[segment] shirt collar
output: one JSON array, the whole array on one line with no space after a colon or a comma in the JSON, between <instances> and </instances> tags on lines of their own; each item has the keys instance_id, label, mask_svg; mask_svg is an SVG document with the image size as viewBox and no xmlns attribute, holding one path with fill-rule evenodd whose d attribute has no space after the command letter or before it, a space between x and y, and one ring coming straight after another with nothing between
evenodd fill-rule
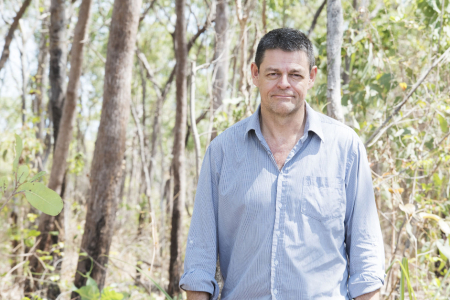
<instances>
[{"instance_id":1,"label":"shirt collar","mask_svg":"<svg viewBox=\"0 0 450 300\"><path fill-rule=\"evenodd\" d=\"M323 133L321 123L320 117L317 112L312 109L309 104L305 100L306 110L306 115L307 119L305 125L305 132L313 131L323 142L325 142ZM259 118L261 106L259 105L257 109L249 118L244 135L244 139L248 135L249 130L254 130L258 137L262 137Z\"/></svg>"}]
</instances>

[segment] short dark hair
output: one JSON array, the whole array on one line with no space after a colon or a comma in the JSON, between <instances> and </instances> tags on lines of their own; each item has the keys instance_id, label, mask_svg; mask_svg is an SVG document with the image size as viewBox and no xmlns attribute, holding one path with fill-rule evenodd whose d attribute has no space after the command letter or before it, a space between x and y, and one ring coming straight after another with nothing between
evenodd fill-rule
<instances>
[{"instance_id":1,"label":"short dark hair","mask_svg":"<svg viewBox=\"0 0 450 300\"><path fill-rule=\"evenodd\" d=\"M315 64L315 60L313 51L313 47L311 42L305 34L298 30L290 28L280 28L271 31L264 35L261 39L258 45L255 57L255 63L259 70L261 64L263 60L264 56L266 50L279 49L287 52L300 51L305 52L309 61L309 71L311 71Z\"/></svg>"}]
</instances>

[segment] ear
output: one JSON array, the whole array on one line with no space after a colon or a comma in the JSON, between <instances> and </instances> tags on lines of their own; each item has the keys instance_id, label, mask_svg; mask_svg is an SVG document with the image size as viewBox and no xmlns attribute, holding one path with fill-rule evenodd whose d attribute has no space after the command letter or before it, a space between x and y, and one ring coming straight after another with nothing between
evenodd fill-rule
<instances>
[{"instance_id":1,"label":"ear","mask_svg":"<svg viewBox=\"0 0 450 300\"><path fill-rule=\"evenodd\" d=\"M314 66L311 70L310 72L308 85L308 89L312 88L314 85L316 77L318 70L317 66Z\"/></svg>"},{"instance_id":2,"label":"ear","mask_svg":"<svg viewBox=\"0 0 450 300\"><path fill-rule=\"evenodd\" d=\"M259 87L259 71L257 66L253 61L251 65L251 70L252 80L253 84L257 87Z\"/></svg>"}]
</instances>

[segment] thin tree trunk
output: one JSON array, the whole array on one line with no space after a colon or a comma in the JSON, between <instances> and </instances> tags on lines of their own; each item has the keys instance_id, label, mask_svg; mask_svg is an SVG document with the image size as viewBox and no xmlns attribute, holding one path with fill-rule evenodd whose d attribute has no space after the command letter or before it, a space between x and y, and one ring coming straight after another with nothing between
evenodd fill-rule
<instances>
[{"instance_id":1,"label":"thin tree trunk","mask_svg":"<svg viewBox=\"0 0 450 300\"><path fill-rule=\"evenodd\" d=\"M22 102L22 108L21 112L22 118L22 123L23 127L25 125L26 117L26 107L28 79L27 63L26 58L25 48L26 46L26 36L25 38L24 33L21 29L21 25L20 27L21 35L21 47L19 51L20 51L21 64L22 82L22 96L21 94Z\"/></svg>"},{"instance_id":2,"label":"thin tree trunk","mask_svg":"<svg viewBox=\"0 0 450 300\"><path fill-rule=\"evenodd\" d=\"M130 109L131 85L131 75L138 23L141 4L141 0L115 0L113 8L105 69L104 91L101 117L91 169L91 191L87 211L85 227L80 250L86 252L95 262L90 276L96 281L100 289L104 287L106 276L106 266L112 239L117 203L117 199L120 187L122 172L122 162L125 150L126 131ZM80 257L78 263L74 283L77 288L84 285L86 281L85 275L91 268L91 260ZM72 298L78 297L77 293L72 293Z\"/></svg>"},{"instance_id":3,"label":"thin tree trunk","mask_svg":"<svg viewBox=\"0 0 450 300\"><path fill-rule=\"evenodd\" d=\"M196 174L196 182L198 182L198 178L200 171L201 158L200 149L200 141L198 133L196 124L195 111L195 106L196 76L196 63L194 60L192 63L191 71L190 100L190 113L191 129L194 141L195 148Z\"/></svg>"},{"instance_id":4,"label":"thin tree trunk","mask_svg":"<svg viewBox=\"0 0 450 300\"><path fill-rule=\"evenodd\" d=\"M0 71L2 70L5 64L9 57L10 52L9 48L12 41L14 35L14 31L18 28L19 24L19 20L21 19L30 3L31 3L31 0L25 0L14 18L13 22L5 38L4 46L3 49L0 60Z\"/></svg>"},{"instance_id":5,"label":"thin tree trunk","mask_svg":"<svg viewBox=\"0 0 450 300\"><path fill-rule=\"evenodd\" d=\"M50 12L51 12L49 33L50 41L50 68L49 72L50 86L50 102L53 127L54 144L55 146L59 130L60 121L62 114L62 108L64 103L65 95L66 67L67 54L66 35L67 20L65 15L66 5L66 0L51 0Z\"/></svg>"},{"instance_id":6,"label":"thin tree trunk","mask_svg":"<svg viewBox=\"0 0 450 300\"><path fill-rule=\"evenodd\" d=\"M63 194L67 158L69 153L69 148L72 137L73 128L76 111L76 107L78 95L78 90L81 72L83 56L84 41L87 35L87 29L89 21L92 0L83 0L80 6L78 20L77 24L75 28L70 65L71 65L65 103L64 102L63 112L59 129L60 136L56 141L54 149L53 160L48 187L58 193ZM41 214L39 220L39 227L41 241L37 247L38 250L47 251L50 247L50 245L62 240L62 235L58 236L56 240L47 234L50 231L60 231L59 229L63 227L63 215L57 217L53 217L46 214ZM41 265L37 258L33 257L30 261L30 266L31 270L36 271ZM59 226L54 222L58 222ZM25 291L30 292L30 290Z\"/></svg>"},{"instance_id":7,"label":"thin tree trunk","mask_svg":"<svg viewBox=\"0 0 450 300\"><path fill-rule=\"evenodd\" d=\"M262 18L263 30L263 34L264 36L267 32L267 21L266 12L267 4L267 0L263 0L262 5Z\"/></svg>"},{"instance_id":8,"label":"thin tree trunk","mask_svg":"<svg viewBox=\"0 0 450 300\"><path fill-rule=\"evenodd\" d=\"M44 95L46 91L47 80L47 76L45 76L45 72L48 62L48 51L49 49L47 44L48 40L48 36L44 32L48 27L48 16L42 20L41 35L39 46L38 62L37 71L35 76L36 80L35 83L36 87L36 91L34 95L33 108L33 112L35 116L39 118L35 125L37 128L36 134L36 138L42 143L44 142L44 114L43 116L44 108ZM42 168L42 163L40 167L38 163L38 167ZM38 169L41 171L43 169Z\"/></svg>"},{"instance_id":9,"label":"thin tree trunk","mask_svg":"<svg viewBox=\"0 0 450 300\"><path fill-rule=\"evenodd\" d=\"M344 122L344 118L341 103L341 87L340 82L341 78L340 74L341 60L341 50L343 34L343 14L340 0L329 0L327 6L327 74L328 72L327 81L327 99L328 103L327 110L327 115L339 121Z\"/></svg>"},{"instance_id":10,"label":"thin tree trunk","mask_svg":"<svg viewBox=\"0 0 450 300\"><path fill-rule=\"evenodd\" d=\"M176 13L177 17L175 33L175 54L177 63L176 76L176 109L175 132L173 148L173 159L172 164L174 180L171 238L168 293L172 296L180 294L179 283L182 270L181 251L181 241L183 214L185 199L186 188L185 183L185 141L187 114L187 56L188 52L187 48L185 10L186 0L176 0Z\"/></svg>"},{"instance_id":11,"label":"thin tree trunk","mask_svg":"<svg viewBox=\"0 0 450 300\"><path fill-rule=\"evenodd\" d=\"M216 35L214 56L212 61L216 61L215 66L215 71L216 73L213 84L213 113L215 114L217 110L221 107L226 94L227 87L228 63L229 65L228 52L227 34L228 26L228 6L226 0L219 0L216 5L215 33ZM217 135L216 127L212 129L210 140L213 140ZM213 119L213 115L209 117Z\"/></svg>"}]
</instances>

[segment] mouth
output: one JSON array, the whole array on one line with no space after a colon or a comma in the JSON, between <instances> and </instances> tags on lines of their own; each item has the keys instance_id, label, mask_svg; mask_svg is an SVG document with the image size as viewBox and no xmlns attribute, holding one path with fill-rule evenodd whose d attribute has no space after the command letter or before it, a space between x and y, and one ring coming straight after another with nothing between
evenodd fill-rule
<instances>
[{"instance_id":1,"label":"mouth","mask_svg":"<svg viewBox=\"0 0 450 300\"><path fill-rule=\"evenodd\" d=\"M294 96L292 95L274 95L271 97L280 98L284 98L288 99L290 98L294 98Z\"/></svg>"}]
</instances>

